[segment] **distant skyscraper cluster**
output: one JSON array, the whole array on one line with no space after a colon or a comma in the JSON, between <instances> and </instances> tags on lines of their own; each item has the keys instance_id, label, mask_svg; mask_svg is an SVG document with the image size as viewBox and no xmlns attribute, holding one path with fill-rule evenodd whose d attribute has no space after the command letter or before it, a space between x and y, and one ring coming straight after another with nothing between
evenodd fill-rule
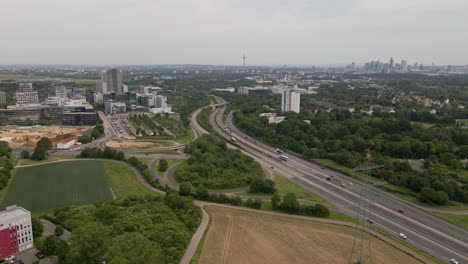
<instances>
[{"instance_id":1,"label":"distant skyscraper cluster","mask_svg":"<svg viewBox=\"0 0 468 264\"><path fill-rule=\"evenodd\" d=\"M424 70L424 66L422 64L414 63L414 65L410 66L407 60L401 60L401 63L395 63L393 57L387 62L383 62L379 60L373 61L375 60L365 63L363 67L358 69L354 61L351 65L347 65L347 68L353 71L357 71L358 70L370 73L405 73L411 71L420 71Z\"/></svg>"},{"instance_id":2,"label":"distant skyscraper cluster","mask_svg":"<svg viewBox=\"0 0 468 264\"><path fill-rule=\"evenodd\" d=\"M125 85L123 85L122 80L122 74L121 70L113 68L111 69L107 69L102 71L101 74L101 81L97 83L97 88L96 90L102 94L107 94L113 92L118 93L122 92L126 92Z\"/></svg>"}]
</instances>

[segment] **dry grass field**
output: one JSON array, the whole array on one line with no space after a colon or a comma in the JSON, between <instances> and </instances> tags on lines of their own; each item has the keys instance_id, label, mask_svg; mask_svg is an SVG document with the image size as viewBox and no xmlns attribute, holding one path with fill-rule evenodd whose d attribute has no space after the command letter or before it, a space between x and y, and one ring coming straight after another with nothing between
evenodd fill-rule
<instances>
[{"instance_id":1,"label":"dry grass field","mask_svg":"<svg viewBox=\"0 0 468 264\"><path fill-rule=\"evenodd\" d=\"M258 264L278 264L289 263L293 264L328 263L347 263L352 247L353 229L347 227L279 216L275 216L235 209L213 206L204 206L210 216L211 222L198 263L203 264L232 264L236 263L243 264L253 263ZM421 262L375 237L372 237L372 245L373 263L391 264L396 263L415 264Z\"/></svg>"}]
</instances>

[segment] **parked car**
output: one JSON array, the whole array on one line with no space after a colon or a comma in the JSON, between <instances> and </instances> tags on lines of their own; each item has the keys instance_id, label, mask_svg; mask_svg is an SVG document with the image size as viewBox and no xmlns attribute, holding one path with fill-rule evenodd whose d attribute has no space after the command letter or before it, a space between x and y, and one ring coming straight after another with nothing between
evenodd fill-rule
<instances>
[{"instance_id":1,"label":"parked car","mask_svg":"<svg viewBox=\"0 0 468 264\"><path fill-rule=\"evenodd\" d=\"M402 214L404 213L404 210L400 209L397 210L397 211Z\"/></svg>"},{"instance_id":2,"label":"parked car","mask_svg":"<svg viewBox=\"0 0 468 264\"><path fill-rule=\"evenodd\" d=\"M373 221L370 219L365 220L370 224L373 224Z\"/></svg>"},{"instance_id":3,"label":"parked car","mask_svg":"<svg viewBox=\"0 0 468 264\"><path fill-rule=\"evenodd\" d=\"M14 262L12 263L17 264L24 264L24 262L20 259L19 259Z\"/></svg>"},{"instance_id":4,"label":"parked car","mask_svg":"<svg viewBox=\"0 0 468 264\"><path fill-rule=\"evenodd\" d=\"M400 232L399 237L403 239L407 239L407 236L405 234L401 233Z\"/></svg>"},{"instance_id":5,"label":"parked car","mask_svg":"<svg viewBox=\"0 0 468 264\"><path fill-rule=\"evenodd\" d=\"M327 177L326 180L331 181L331 178L329 177Z\"/></svg>"},{"instance_id":6,"label":"parked car","mask_svg":"<svg viewBox=\"0 0 468 264\"><path fill-rule=\"evenodd\" d=\"M6 256L5 261L8 262L12 263L16 260L17 260L16 256L12 255L7 257Z\"/></svg>"},{"instance_id":7,"label":"parked car","mask_svg":"<svg viewBox=\"0 0 468 264\"><path fill-rule=\"evenodd\" d=\"M450 259L450 263L454 264L458 264L458 261L454 259Z\"/></svg>"},{"instance_id":8,"label":"parked car","mask_svg":"<svg viewBox=\"0 0 468 264\"><path fill-rule=\"evenodd\" d=\"M46 255L42 252L37 252L35 255L38 259L42 259L46 257Z\"/></svg>"}]
</instances>

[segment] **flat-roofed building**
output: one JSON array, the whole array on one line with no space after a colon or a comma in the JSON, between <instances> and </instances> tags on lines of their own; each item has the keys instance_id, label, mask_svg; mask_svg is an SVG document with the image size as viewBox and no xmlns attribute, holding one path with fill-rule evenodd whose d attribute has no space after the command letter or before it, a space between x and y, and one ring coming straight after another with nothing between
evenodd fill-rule
<instances>
[{"instance_id":1,"label":"flat-roofed building","mask_svg":"<svg viewBox=\"0 0 468 264\"><path fill-rule=\"evenodd\" d=\"M6 208L5 211L0 212L0 260L19 252L33 248L33 239L31 219L31 214L27 209L14 205Z\"/></svg>"}]
</instances>

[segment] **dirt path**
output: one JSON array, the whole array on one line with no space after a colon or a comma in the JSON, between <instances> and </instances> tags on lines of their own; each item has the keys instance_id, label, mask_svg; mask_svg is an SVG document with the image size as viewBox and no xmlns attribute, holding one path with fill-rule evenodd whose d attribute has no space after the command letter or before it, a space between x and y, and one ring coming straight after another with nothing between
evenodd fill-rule
<instances>
[{"instance_id":1,"label":"dirt path","mask_svg":"<svg viewBox=\"0 0 468 264\"><path fill-rule=\"evenodd\" d=\"M202 218L201 223L194 235L193 235L191 240L185 252L183 257L180 262L180 264L189 264L194 255L203 236L206 230L209 223L209 217L206 211L201 206L202 214Z\"/></svg>"}]
</instances>

